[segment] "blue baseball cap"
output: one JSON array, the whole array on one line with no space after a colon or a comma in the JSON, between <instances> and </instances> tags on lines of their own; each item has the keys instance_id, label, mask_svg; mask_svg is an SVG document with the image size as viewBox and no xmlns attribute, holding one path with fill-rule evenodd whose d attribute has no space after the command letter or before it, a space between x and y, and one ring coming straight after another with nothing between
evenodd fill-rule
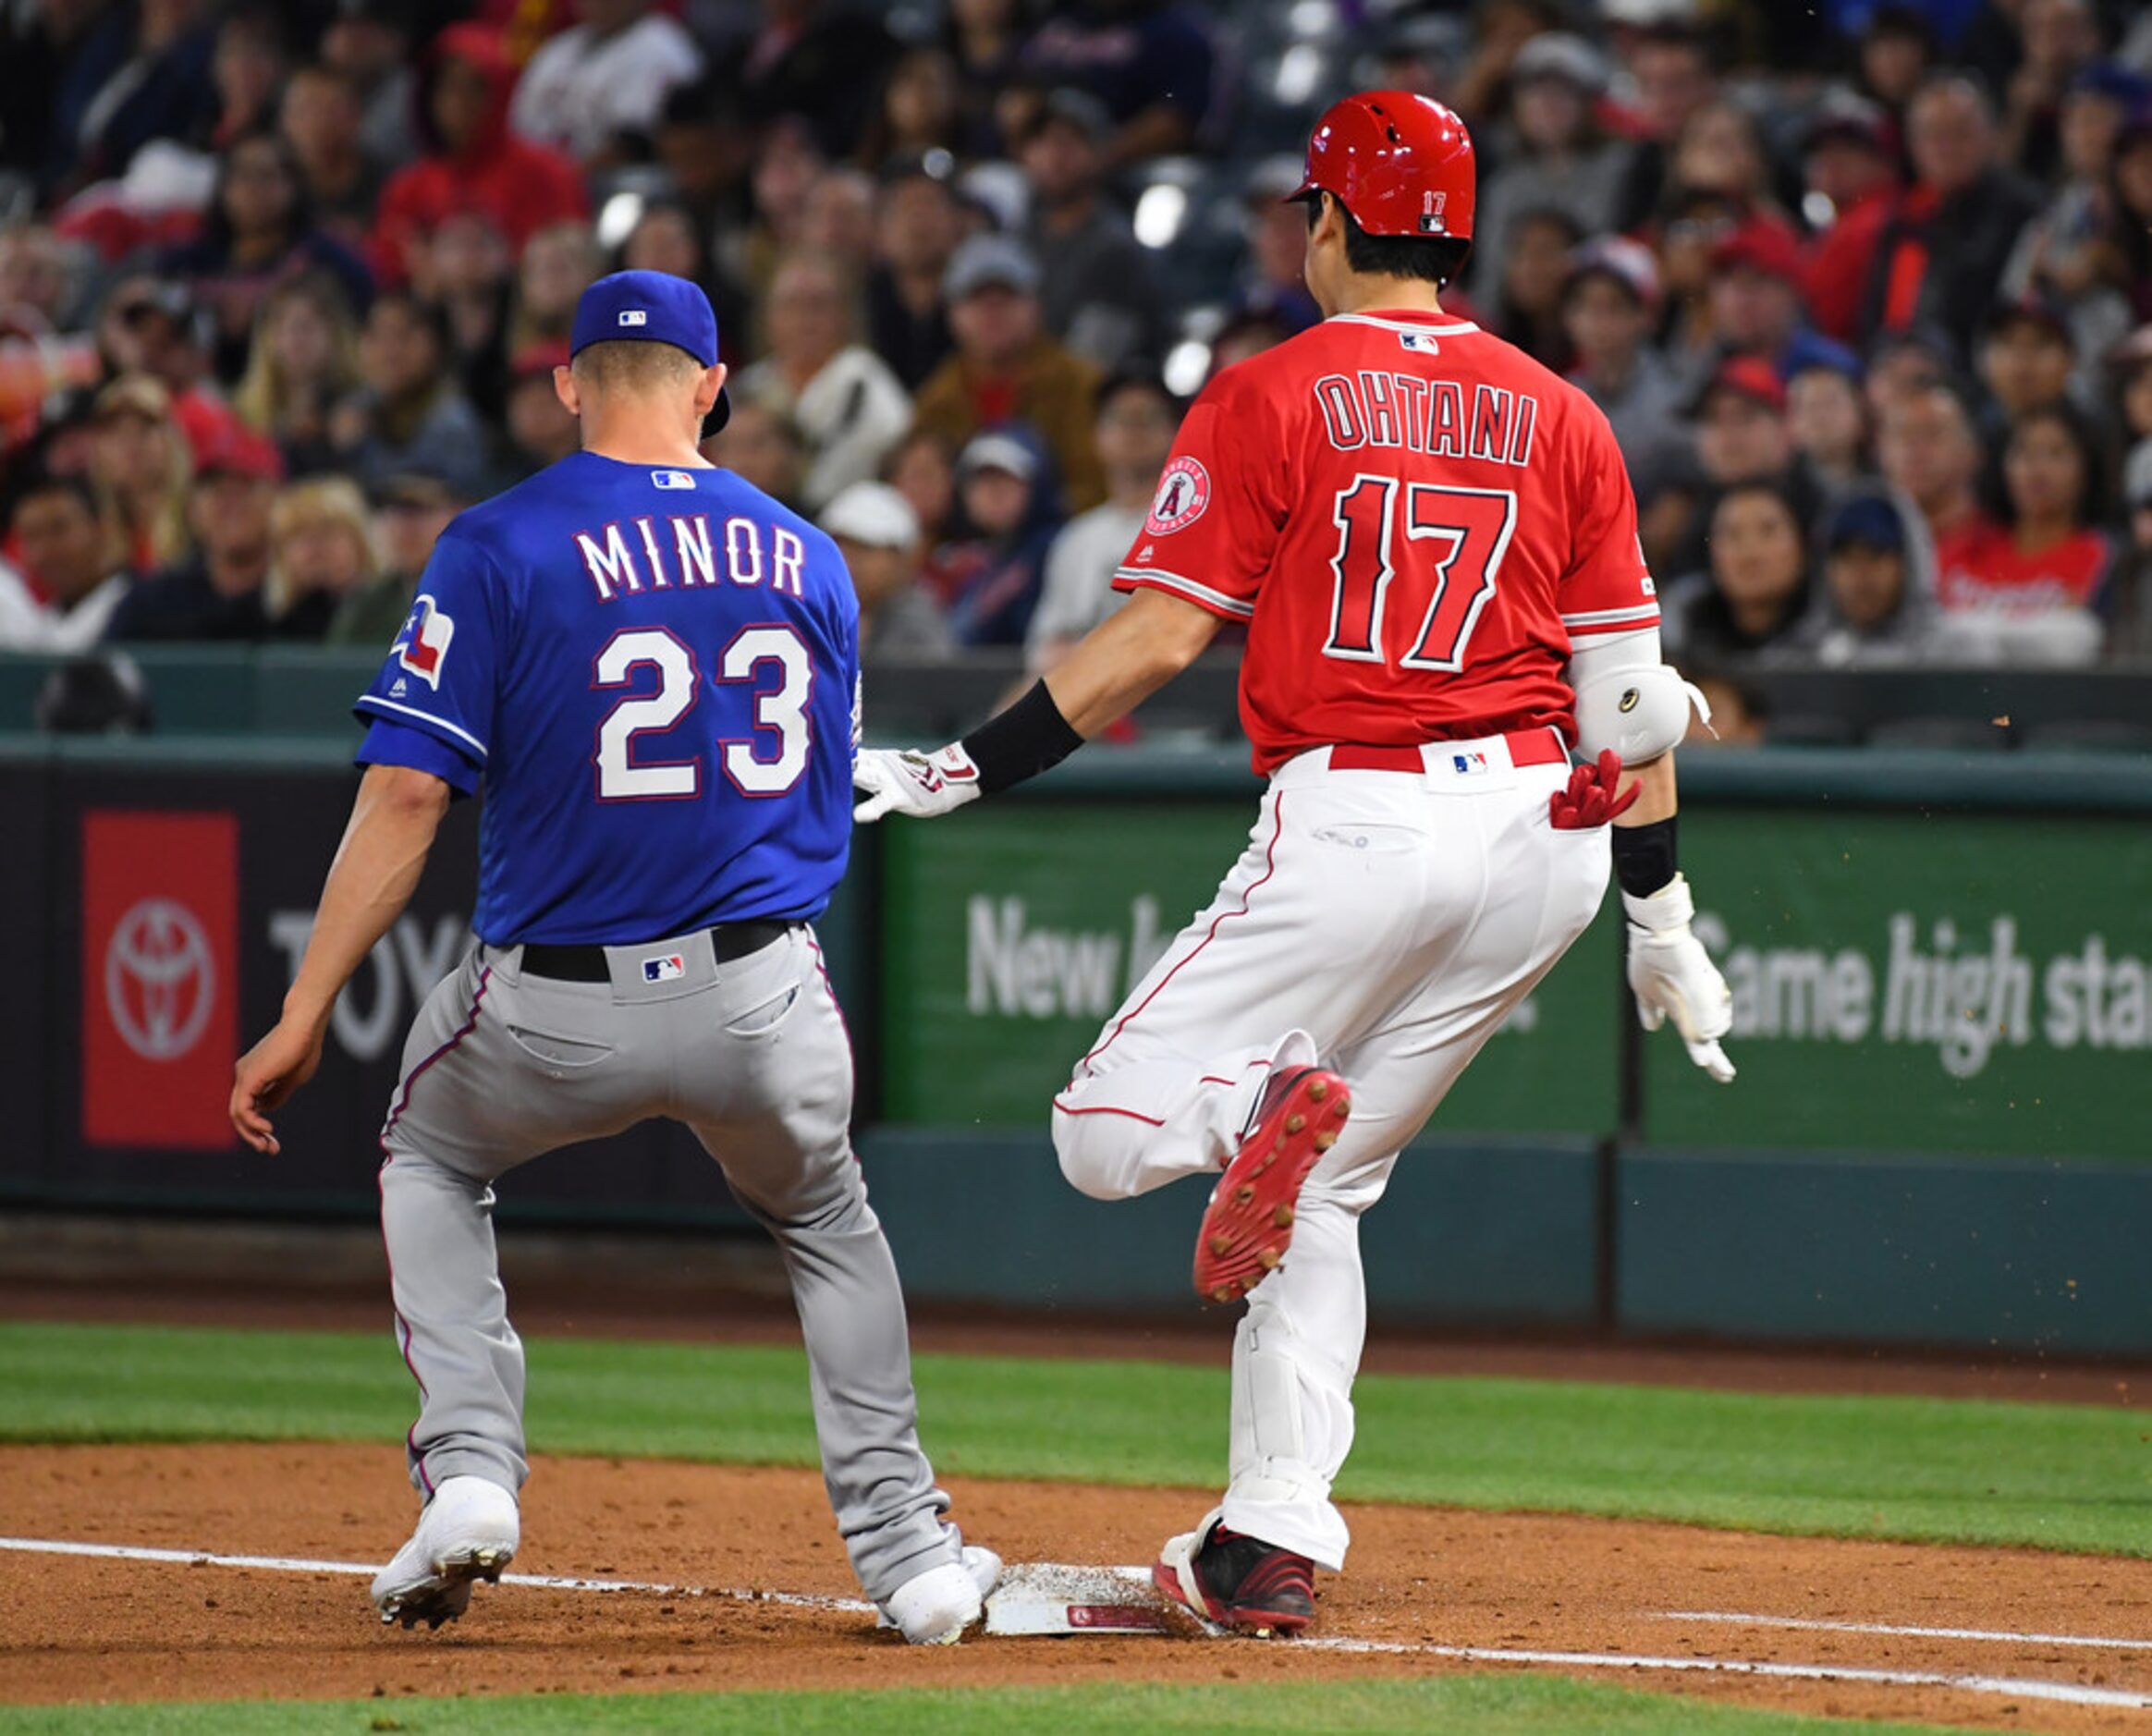
<instances>
[{"instance_id":1,"label":"blue baseball cap","mask_svg":"<svg viewBox=\"0 0 2152 1736\"><path fill-rule=\"evenodd\" d=\"M604 276L586 287L579 300L570 336L570 359L591 345L607 341L651 341L669 344L687 352L706 369L719 361L718 327L709 299L701 287L690 279L650 270L629 270ZM718 432L730 417L729 395L722 390L703 423L703 437Z\"/></svg>"}]
</instances>

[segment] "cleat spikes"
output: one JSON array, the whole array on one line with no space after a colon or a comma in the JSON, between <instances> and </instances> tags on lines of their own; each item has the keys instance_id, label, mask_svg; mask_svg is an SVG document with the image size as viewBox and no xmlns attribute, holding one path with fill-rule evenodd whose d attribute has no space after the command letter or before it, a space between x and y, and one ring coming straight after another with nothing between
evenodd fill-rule
<instances>
[{"instance_id":1,"label":"cleat spikes","mask_svg":"<svg viewBox=\"0 0 2152 1736\"><path fill-rule=\"evenodd\" d=\"M1319 1103L1327 1098L1329 1094L1329 1087L1327 1082L1319 1078L1311 1082L1308 1090L1308 1094L1311 1101Z\"/></svg>"},{"instance_id":2,"label":"cleat spikes","mask_svg":"<svg viewBox=\"0 0 2152 1736\"><path fill-rule=\"evenodd\" d=\"M1327 1151L1336 1144L1338 1135L1334 1131L1327 1130L1316 1134L1314 1141L1314 1148L1319 1152Z\"/></svg>"},{"instance_id":3,"label":"cleat spikes","mask_svg":"<svg viewBox=\"0 0 2152 1736\"><path fill-rule=\"evenodd\" d=\"M1259 1251L1257 1257L1259 1264L1266 1270L1273 1270L1280 1264L1282 1256L1277 1250L1266 1248Z\"/></svg>"},{"instance_id":4,"label":"cleat spikes","mask_svg":"<svg viewBox=\"0 0 2152 1736\"><path fill-rule=\"evenodd\" d=\"M1295 1209L1290 1204L1282 1204L1273 1212L1271 1221L1276 1227L1281 1229L1290 1228L1295 1220Z\"/></svg>"},{"instance_id":5,"label":"cleat spikes","mask_svg":"<svg viewBox=\"0 0 2152 1736\"><path fill-rule=\"evenodd\" d=\"M1286 1135L1297 1134L1305 1127L1305 1117L1299 1114L1294 1114L1288 1117L1284 1124L1284 1131ZM1282 1138L1278 1143L1283 1143Z\"/></svg>"}]
</instances>

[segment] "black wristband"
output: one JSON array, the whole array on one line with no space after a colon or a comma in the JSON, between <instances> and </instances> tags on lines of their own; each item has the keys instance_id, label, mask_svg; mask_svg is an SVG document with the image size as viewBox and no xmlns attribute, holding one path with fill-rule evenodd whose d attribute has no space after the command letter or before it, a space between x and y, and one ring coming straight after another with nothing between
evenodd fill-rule
<instances>
[{"instance_id":1,"label":"black wristband","mask_svg":"<svg viewBox=\"0 0 2152 1736\"><path fill-rule=\"evenodd\" d=\"M961 745L978 769L981 794L992 794L1050 769L1083 744L1084 739L1068 724L1043 679L1013 703L961 740Z\"/></svg>"},{"instance_id":2,"label":"black wristband","mask_svg":"<svg viewBox=\"0 0 2152 1736\"><path fill-rule=\"evenodd\" d=\"M1678 872L1677 819L1672 817L1628 828L1618 825L1612 827L1612 849L1617 877L1624 893L1636 898L1649 897L1670 884Z\"/></svg>"}]
</instances>

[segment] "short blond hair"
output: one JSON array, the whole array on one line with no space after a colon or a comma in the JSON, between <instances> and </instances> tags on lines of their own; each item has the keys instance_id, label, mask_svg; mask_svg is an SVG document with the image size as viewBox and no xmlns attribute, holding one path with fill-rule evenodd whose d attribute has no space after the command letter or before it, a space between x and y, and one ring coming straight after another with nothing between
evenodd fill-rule
<instances>
[{"instance_id":1,"label":"short blond hair","mask_svg":"<svg viewBox=\"0 0 2152 1736\"><path fill-rule=\"evenodd\" d=\"M590 344L577 353L570 365L580 387L611 393L649 394L691 387L706 370L695 357L675 345L646 339L611 339Z\"/></svg>"},{"instance_id":2,"label":"short blond hair","mask_svg":"<svg viewBox=\"0 0 2152 1736\"><path fill-rule=\"evenodd\" d=\"M378 573L381 564L371 515L360 488L348 477L324 475L301 480L284 488L273 502L270 514L271 569L265 586L264 601L272 618L280 617L300 599L283 560L283 545L295 534L310 529L329 529L343 532L359 550L363 581Z\"/></svg>"}]
</instances>

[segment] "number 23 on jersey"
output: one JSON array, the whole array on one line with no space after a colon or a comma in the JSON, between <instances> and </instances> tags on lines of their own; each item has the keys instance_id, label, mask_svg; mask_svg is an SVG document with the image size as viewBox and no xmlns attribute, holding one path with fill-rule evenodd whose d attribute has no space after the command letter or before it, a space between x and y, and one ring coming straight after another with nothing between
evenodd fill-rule
<instances>
[{"instance_id":1,"label":"number 23 on jersey","mask_svg":"<svg viewBox=\"0 0 2152 1736\"><path fill-rule=\"evenodd\" d=\"M654 627L623 629L610 637L593 663L593 687L601 690L641 688L655 672L656 691L622 697L597 727L594 758L597 800L612 801L694 799L704 791L703 755L663 759L661 742L638 743L637 737L663 737L680 724L699 702L703 679L694 652L667 630ZM752 736L721 740L716 759L726 777L740 794L753 799L782 795L796 786L808 763L811 740L807 709L813 681L810 650L789 625L767 624L745 627L728 643L710 679L714 685L748 685L755 696Z\"/></svg>"}]
</instances>

